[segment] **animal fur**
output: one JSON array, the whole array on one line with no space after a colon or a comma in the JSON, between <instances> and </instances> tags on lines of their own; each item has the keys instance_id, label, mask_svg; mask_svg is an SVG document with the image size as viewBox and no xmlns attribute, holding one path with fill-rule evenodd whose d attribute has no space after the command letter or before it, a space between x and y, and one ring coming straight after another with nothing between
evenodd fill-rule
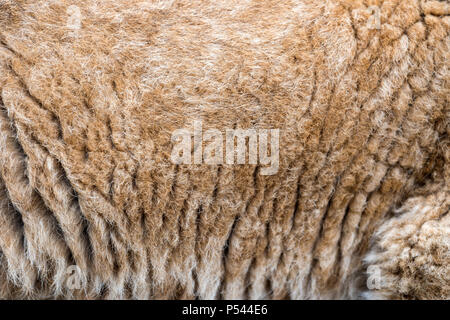
<instances>
[{"instance_id":1,"label":"animal fur","mask_svg":"<svg viewBox=\"0 0 450 320\"><path fill-rule=\"evenodd\" d=\"M5 298L155 299L182 298L219 299L298 299L347 298L450 299L449 82L450 6L448 1L404 0L297 0L213 0L136 1L132 0L78 1L0 0L0 297ZM207 128L280 129L280 167L276 175L260 175L261 165L174 165L170 160L172 131L190 127L199 118ZM68 289L68 267L75 265L80 269L80 289ZM370 290L367 286L369 267L379 270L383 285ZM380 8L380 28L374 27L372 5Z\"/></svg>"}]
</instances>

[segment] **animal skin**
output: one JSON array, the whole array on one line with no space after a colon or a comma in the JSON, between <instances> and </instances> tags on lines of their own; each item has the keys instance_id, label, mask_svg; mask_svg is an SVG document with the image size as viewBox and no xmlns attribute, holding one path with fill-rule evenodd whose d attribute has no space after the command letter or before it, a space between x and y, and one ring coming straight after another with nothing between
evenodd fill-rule
<instances>
[{"instance_id":1,"label":"animal skin","mask_svg":"<svg viewBox=\"0 0 450 320\"><path fill-rule=\"evenodd\" d=\"M0 298L128 299L376 299L450 299L450 109L449 105L450 7L449 1L403 0L285 0L193 0L141 1L128 0L80 1L0 0ZM183 127L192 130L195 120L201 120L204 131L214 128L225 134L226 129L279 129L279 168L275 174L262 175L263 164L176 164L171 161L173 132Z\"/></svg>"}]
</instances>

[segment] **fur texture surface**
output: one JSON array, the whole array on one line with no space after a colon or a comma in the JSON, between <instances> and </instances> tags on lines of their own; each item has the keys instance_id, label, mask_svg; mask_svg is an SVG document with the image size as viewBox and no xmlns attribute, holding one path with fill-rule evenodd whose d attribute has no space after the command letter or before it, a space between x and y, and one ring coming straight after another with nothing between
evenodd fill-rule
<instances>
[{"instance_id":1,"label":"fur texture surface","mask_svg":"<svg viewBox=\"0 0 450 320\"><path fill-rule=\"evenodd\" d=\"M140 1L129 0L81 1L0 0L0 298L160 299L181 298L218 299L282 299L361 298L450 299L449 83L450 8L449 1L403 0L285 0L194 0ZM260 175L261 165L175 165L169 160L173 145L171 134L179 128L189 128L200 118L204 128L280 129L279 170L275 175ZM76 264L81 285L75 289L68 288L68 269ZM378 271L380 285L368 290L369 269ZM374 21L373 6L379 9L379 25Z\"/></svg>"}]
</instances>

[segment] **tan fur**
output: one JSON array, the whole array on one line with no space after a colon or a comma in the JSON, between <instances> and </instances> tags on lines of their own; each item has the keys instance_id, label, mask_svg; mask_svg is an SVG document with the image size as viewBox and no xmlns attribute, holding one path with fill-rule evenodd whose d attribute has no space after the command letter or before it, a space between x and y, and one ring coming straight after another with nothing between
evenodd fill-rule
<instances>
[{"instance_id":1,"label":"tan fur","mask_svg":"<svg viewBox=\"0 0 450 320\"><path fill-rule=\"evenodd\" d=\"M449 50L450 4L446 1L404 0L367 1L335 0L272 0L76 1L0 0L0 298L153 298L248 299L369 298L450 298L449 215ZM173 130L190 127L199 118L205 128L280 129L280 167L276 175L260 175L260 165L174 165L170 160ZM387 285L370 291L366 286L367 267L379 267ZM67 268L75 264L81 269L81 290L67 289ZM371 5L380 7L380 29L369 24ZM68 23L74 5L80 9L80 28Z\"/></svg>"}]
</instances>

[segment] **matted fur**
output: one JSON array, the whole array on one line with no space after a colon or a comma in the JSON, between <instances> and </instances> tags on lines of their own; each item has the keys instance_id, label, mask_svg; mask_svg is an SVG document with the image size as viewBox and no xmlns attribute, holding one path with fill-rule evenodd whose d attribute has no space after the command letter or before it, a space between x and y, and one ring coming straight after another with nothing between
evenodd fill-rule
<instances>
[{"instance_id":1,"label":"matted fur","mask_svg":"<svg viewBox=\"0 0 450 320\"><path fill-rule=\"evenodd\" d=\"M274 298L450 298L449 215L449 3L445 1L400 0L372 1L274 0L72 1L0 0L0 298ZM280 167L276 175L262 176L258 165L173 165L170 160L172 131L191 127L195 119L202 119L204 129L249 128L280 128ZM80 290L67 289L67 269L74 264L82 270ZM378 267L384 280L383 287L367 290L367 267ZM371 5L380 7L380 29L368 23ZM73 4L80 10L80 25L68 24Z\"/></svg>"}]
</instances>

